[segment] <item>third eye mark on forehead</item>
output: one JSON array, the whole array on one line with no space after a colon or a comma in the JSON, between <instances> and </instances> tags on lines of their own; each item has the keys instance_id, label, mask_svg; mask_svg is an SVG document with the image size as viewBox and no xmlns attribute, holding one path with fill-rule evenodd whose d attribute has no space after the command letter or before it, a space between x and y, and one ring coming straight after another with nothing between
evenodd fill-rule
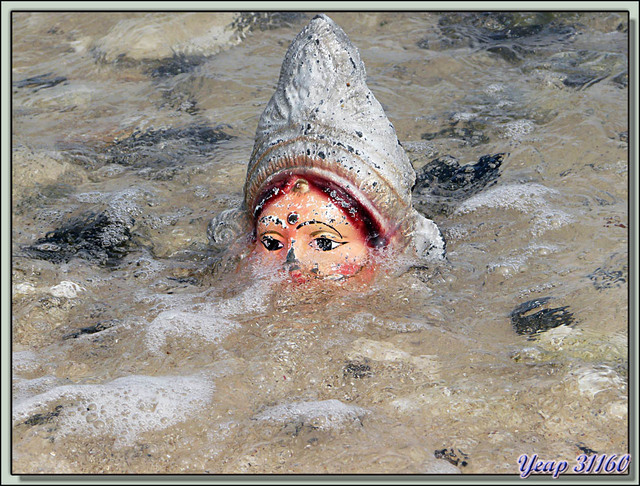
<instances>
[{"instance_id":1,"label":"third eye mark on forehead","mask_svg":"<svg viewBox=\"0 0 640 486\"><path fill-rule=\"evenodd\" d=\"M343 238L342 234L335 228L332 226L324 222L316 220L309 220L299 224L295 229L299 229L304 226L311 224L321 224L327 226L337 233L340 237L341 238Z\"/></svg>"}]
</instances>

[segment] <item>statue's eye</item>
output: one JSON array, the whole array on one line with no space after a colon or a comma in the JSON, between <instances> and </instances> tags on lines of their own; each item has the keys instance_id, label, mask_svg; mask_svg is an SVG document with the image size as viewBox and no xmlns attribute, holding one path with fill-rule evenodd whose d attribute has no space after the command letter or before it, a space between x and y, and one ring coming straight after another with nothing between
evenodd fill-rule
<instances>
[{"instance_id":1,"label":"statue's eye","mask_svg":"<svg viewBox=\"0 0 640 486\"><path fill-rule=\"evenodd\" d=\"M313 240L310 244L313 247L321 251L330 251L340 246L347 242L338 242L328 238L324 237L320 237Z\"/></svg>"},{"instance_id":2,"label":"statue's eye","mask_svg":"<svg viewBox=\"0 0 640 486\"><path fill-rule=\"evenodd\" d=\"M282 248L283 244L278 240L269 236L264 236L261 240L261 241L265 248L269 251L276 251Z\"/></svg>"}]
</instances>

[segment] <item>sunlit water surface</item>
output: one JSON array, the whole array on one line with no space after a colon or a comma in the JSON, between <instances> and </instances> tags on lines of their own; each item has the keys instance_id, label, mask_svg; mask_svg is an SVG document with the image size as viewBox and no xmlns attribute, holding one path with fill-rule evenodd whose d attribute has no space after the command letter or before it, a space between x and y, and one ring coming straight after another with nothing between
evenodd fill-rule
<instances>
[{"instance_id":1,"label":"sunlit water surface","mask_svg":"<svg viewBox=\"0 0 640 486\"><path fill-rule=\"evenodd\" d=\"M370 87L384 107L417 170L436 157L450 155L467 165L488 154L507 153L498 178L474 193L449 200L415 193L413 204L437 222L447 239L448 259L444 264L385 273L367 288L295 288L268 275L236 274L234 261L209 248L205 228L215 213L238 205L258 119L274 89L287 45L313 15L14 13L13 18L13 215L13 401L13 473L518 473L517 458L524 453L574 463L579 453L622 454L628 451L627 405L628 233L627 20L623 14L545 14L331 13L361 51Z\"/></svg>"}]
</instances>

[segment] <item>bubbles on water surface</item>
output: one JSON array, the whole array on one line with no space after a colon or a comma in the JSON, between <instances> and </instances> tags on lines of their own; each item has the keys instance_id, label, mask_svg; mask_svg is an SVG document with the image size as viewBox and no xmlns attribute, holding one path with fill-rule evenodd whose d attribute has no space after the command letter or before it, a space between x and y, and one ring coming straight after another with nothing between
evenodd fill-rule
<instances>
[{"instance_id":1,"label":"bubbles on water surface","mask_svg":"<svg viewBox=\"0 0 640 486\"><path fill-rule=\"evenodd\" d=\"M28 380L26 379L18 379L14 378L12 385L13 399L18 402L51 389L60 383L59 379L53 376L44 376Z\"/></svg>"},{"instance_id":2,"label":"bubbles on water surface","mask_svg":"<svg viewBox=\"0 0 640 486\"><path fill-rule=\"evenodd\" d=\"M442 324L443 319L442 312L433 305L425 315L420 315L416 314L413 318L404 316L384 317L375 315L368 312L359 312L348 318L344 325L350 329L362 331L366 329L370 329L375 326L381 329L392 330L398 332L413 332L430 329L435 325ZM428 289L420 289L421 293L428 297Z\"/></svg>"},{"instance_id":3,"label":"bubbles on water surface","mask_svg":"<svg viewBox=\"0 0 640 486\"><path fill-rule=\"evenodd\" d=\"M260 413L256 416L256 420L272 421L285 423L295 421L311 424L315 428L322 430L335 428L339 428L347 422L361 419L365 415L370 412L365 409L357 406L346 404L338 400L332 399L328 400L311 402L296 402L270 407Z\"/></svg>"},{"instance_id":4,"label":"bubbles on water surface","mask_svg":"<svg viewBox=\"0 0 640 486\"><path fill-rule=\"evenodd\" d=\"M235 297L216 302L200 304L187 303L170 306L169 310L162 311L147 327L145 343L152 352L157 352L165 343L168 336L184 338L196 338L210 342L217 342L241 326L235 319L244 314L263 310L267 304L266 299L271 292L269 281L258 281Z\"/></svg>"},{"instance_id":5,"label":"bubbles on water surface","mask_svg":"<svg viewBox=\"0 0 640 486\"><path fill-rule=\"evenodd\" d=\"M184 420L206 404L213 397L214 387L209 378L198 376L163 376L159 377L132 375L99 385L66 385L53 388L46 392L14 403L13 412L13 422L24 420L38 411L49 408L58 403L62 403L59 419L60 437L71 433L85 434L91 436L105 433L116 438L116 443L123 445L132 444L140 434L148 431L163 429ZM80 413L72 414L73 409Z\"/></svg>"},{"instance_id":6,"label":"bubbles on water surface","mask_svg":"<svg viewBox=\"0 0 640 486\"><path fill-rule=\"evenodd\" d=\"M572 374L577 377L578 386L581 393L593 398L600 393L610 390L617 391L626 388L626 382L613 370L606 366L600 366L593 368L589 368L585 367L575 370Z\"/></svg>"},{"instance_id":7,"label":"bubbles on water surface","mask_svg":"<svg viewBox=\"0 0 640 486\"><path fill-rule=\"evenodd\" d=\"M534 123L529 120L519 120L511 122L504 125L503 132L505 137L514 140L521 140L527 135L533 132L535 128Z\"/></svg>"},{"instance_id":8,"label":"bubbles on water surface","mask_svg":"<svg viewBox=\"0 0 640 486\"><path fill-rule=\"evenodd\" d=\"M573 217L568 213L551 205L548 201L549 197L557 196L560 192L538 183L526 183L498 186L465 201L456 209L456 214L462 214L474 212L481 208L503 209L513 209L529 216L532 224L531 233L535 236L541 235L547 231L561 227L573 221Z\"/></svg>"},{"instance_id":9,"label":"bubbles on water surface","mask_svg":"<svg viewBox=\"0 0 640 486\"><path fill-rule=\"evenodd\" d=\"M213 342L218 341L240 325L236 322L217 315L215 306L207 306L196 311L189 312L177 310L164 311L149 324L146 343L147 347L153 352L157 352L165 342L168 335L182 337L197 337L203 340Z\"/></svg>"}]
</instances>

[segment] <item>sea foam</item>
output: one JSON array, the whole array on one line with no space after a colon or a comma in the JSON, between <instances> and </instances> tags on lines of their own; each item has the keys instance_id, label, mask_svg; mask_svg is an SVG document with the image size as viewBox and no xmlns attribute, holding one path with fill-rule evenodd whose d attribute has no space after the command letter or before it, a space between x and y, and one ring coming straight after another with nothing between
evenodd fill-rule
<instances>
[{"instance_id":1,"label":"sea foam","mask_svg":"<svg viewBox=\"0 0 640 486\"><path fill-rule=\"evenodd\" d=\"M135 375L119 378L105 384L93 385L65 385L54 388L46 392L14 403L13 412L14 423L23 421L37 413L46 414L61 405L61 409L57 410L58 430L59 435L76 434L95 436L100 435L115 436L117 445L131 445L141 433L151 430L160 430L185 420L189 414L195 412L213 397L214 386L210 379L200 376L162 376L158 377Z\"/></svg>"},{"instance_id":2,"label":"sea foam","mask_svg":"<svg viewBox=\"0 0 640 486\"><path fill-rule=\"evenodd\" d=\"M329 399L331 400L295 402L279 405L268 408L254 418L257 420L287 423L291 421L301 421L312 424L316 428L323 430L327 430L341 427L350 421L356 420L369 413L369 410L359 407L353 405L349 405L335 399Z\"/></svg>"},{"instance_id":3,"label":"sea foam","mask_svg":"<svg viewBox=\"0 0 640 486\"><path fill-rule=\"evenodd\" d=\"M532 216L532 227L531 232L535 237L550 229L555 229L571 222L572 218L565 212L551 207L547 201L548 197L558 196L560 192L537 183L526 183L501 186L496 187L472 197L464 202L457 208L456 213L461 214L469 213L482 208L500 209L499 208L513 209Z\"/></svg>"},{"instance_id":4,"label":"sea foam","mask_svg":"<svg viewBox=\"0 0 640 486\"><path fill-rule=\"evenodd\" d=\"M255 311L261 311L265 306L265 298L271 290L268 283L259 281L234 298L217 302L202 304L183 304L171 309L163 311L148 325L146 341L147 346L151 351L156 352L164 345L168 336L193 336L209 342L215 342L225 337L239 327L239 323L235 321L232 317Z\"/></svg>"}]
</instances>

